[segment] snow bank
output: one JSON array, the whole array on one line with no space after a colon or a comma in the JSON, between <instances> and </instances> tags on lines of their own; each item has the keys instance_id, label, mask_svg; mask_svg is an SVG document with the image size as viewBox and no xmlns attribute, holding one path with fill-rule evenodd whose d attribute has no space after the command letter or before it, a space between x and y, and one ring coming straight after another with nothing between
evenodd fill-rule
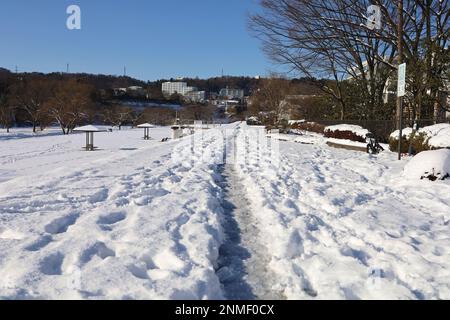
<instances>
[{"instance_id":1,"label":"snow bank","mask_svg":"<svg viewBox=\"0 0 450 320\"><path fill-rule=\"evenodd\" d=\"M366 138L367 133L371 133L366 129L362 128L361 126L345 124L339 124L341 125L337 125L329 126L325 128L325 132L327 131L331 132L338 131L348 131L352 132L356 135L361 136L359 137Z\"/></svg>"},{"instance_id":2,"label":"snow bank","mask_svg":"<svg viewBox=\"0 0 450 320\"><path fill-rule=\"evenodd\" d=\"M442 130L445 130L450 128L450 124L444 123L439 123L441 124L437 124L425 127L419 129L419 132L422 132L426 134L431 137L438 135L439 135Z\"/></svg>"},{"instance_id":3,"label":"snow bank","mask_svg":"<svg viewBox=\"0 0 450 320\"><path fill-rule=\"evenodd\" d=\"M290 125L292 125L304 123L307 121L305 120L289 120L288 123Z\"/></svg>"},{"instance_id":4,"label":"snow bank","mask_svg":"<svg viewBox=\"0 0 450 320\"><path fill-rule=\"evenodd\" d=\"M434 148L450 148L450 124L445 124L445 126L440 126L440 130L436 131L435 133L431 135L431 137L428 142L429 145Z\"/></svg>"},{"instance_id":5,"label":"snow bank","mask_svg":"<svg viewBox=\"0 0 450 320\"><path fill-rule=\"evenodd\" d=\"M419 134L423 134L427 137L427 141L428 145L432 148L450 148L450 124L444 123L440 123L442 124L438 124L421 128L418 131ZM413 130L412 128L405 128L402 132L403 137L408 137L412 134ZM398 139L399 133L398 129L390 135L390 139Z\"/></svg>"},{"instance_id":6,"label":"snow bank","mask_svg":"<svg viewBox=\"0 0 450 320\"><path fill-rule=\"evenodd\" d=\"M412 134L413 130L414 129L407 127L409 128L403 128L402 131L402 136L404 137L408 137ZM398 139L399 135L399 130L397 130L390 134L390 138L393 139Z\"/></svg>"},{"instance_id":7,"label":"snow bank","mask_svg":"<svg viewBox=\"0 0 450 320\"><path fill-rule=\"evenodd\" d=\"M409 178L414 179L421 179L428 178L431 180L442 180L450 176L450 150L444 149L439 150L425 151L420 153L410 160L406 165L404 169L404 175Z\"/></svg>"}]
</instances>

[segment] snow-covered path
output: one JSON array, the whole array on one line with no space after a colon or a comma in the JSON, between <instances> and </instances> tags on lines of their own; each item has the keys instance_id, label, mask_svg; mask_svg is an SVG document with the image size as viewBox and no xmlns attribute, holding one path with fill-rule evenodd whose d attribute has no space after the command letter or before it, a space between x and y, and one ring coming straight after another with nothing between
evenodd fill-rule
<instances>
[{"instance_id":1,"label":"snow-covered path","mask_svg":"<svg viewBox=\"0 0 450 320\"><path fill-rule=\"evenodd\" d=\"M413 299L450 298L450 182L408 181L401 174L405 162L395 161L395 155L388 152L375 156L327 147L319 137L313 137L313 146L280 141L278 154L272 152L277 140L261 138L259 129L240 124L204 131L178 141L163 143L158 140L143 142L140 130L98 135L102 150L90 153L80 151L84 136L47 136L0 140L0 246L0 298L157 299L285 298L290 299ZM171 135L168 128L155 132L157 138ZM272 148L255 146L254 140ZM234 151L228 148L232 141L235 145Z\"/></svg>"},{"instance_id":2,"label":"snow-covered path","mask_svg":"<svg viewBox=\"0 0 450 320\"><path fill-rule=\"evenodd\" d=\"M219 177L218 185L222 188L223 194L222 206L224 210L222 223L225 236L224 242L220 248L217 274L223 286L225 298L233 300L268 299L285 299L276 287L276 277L269 268L270 255L263 243L260 230L246 190L236 170L236 160L238 143L236 139L239 135L242 125L238 125L232 129L221 130L225 140L223 145L224 163L219 166Z\"/></svg>"},{"instance_id":3,"label":"snow-covered path","mask_svg":"<svg viewBox=\"0 0 450 320\"><path fill-rule=\"evenodd\" d=\"M405 163L396 161L393 153L386 152L376 156L329 148L322 143L309 145L280 141L280 158L279 167L261 167L261 159L248 154L245 162L239 163L241 177L251 196L253 208L259 218L259 225L272 257L270 265L288 299L413 299L450 298L450 185L448 181L436 183L425 181L409 180L402 176L402 169Z\"/></svg>"},{"instance_id":4,"label":"snow-covered path","mask_svg":"<svg viewBox=\"0 0 450 320\"><path fill-rule=\"evenodd\" d=\"M247 300L256 299L263 300L284 298L281 293L277 291L274 281L277 277L267 268L271 258L266 247L262 244L260 231L249 201L244 188L239 179L232 164L225 164L221 171L223 179L220 184L224 191L224 218L223 227L226 238L219 251L219 269L216 273L224 287L224 292L227 299L236 300Z\"/></svg>"}]
</instances>

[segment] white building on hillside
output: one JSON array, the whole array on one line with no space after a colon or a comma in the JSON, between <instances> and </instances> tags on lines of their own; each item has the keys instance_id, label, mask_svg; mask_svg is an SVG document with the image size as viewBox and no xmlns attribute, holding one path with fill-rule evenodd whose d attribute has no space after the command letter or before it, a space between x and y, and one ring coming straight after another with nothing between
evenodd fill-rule
<instances>
[{"instance_id":1,"label":"white building on hillside","mask_svg":"<svg viewBox=\"0 0 450 320\"><path fill-rule=\"evenodd\" d=\"M244 90L240 89L236 89L224 88L225 89L221 89L219 95L221 98L236 99L243 99L244 95Z\"/></svg>"},{"instance_id":2,"label":"white building on hillside","mask_svg":"<svg viewBox=\"0 0 450 320\"><path fill-rule=\"evenodd\" d=\"M204 91L192 91L187 93L183 96L187 99L192 102L199 102L201 103L205 101L206 99L206 92Z\"/></svg>"},{"instance_id":3,"label":"white building on hillside","mask_svg":"<svg viewBox=\"0 0 450 320\"><path fill-rule=\"evenodd\" d=\"M162 83L162 91L164 95L168 95L169 96L176 93L184 96L185 95L190 92L197 91L197 88L188 86L186 82L166 82Z\"/></svg>"}]
</instances>

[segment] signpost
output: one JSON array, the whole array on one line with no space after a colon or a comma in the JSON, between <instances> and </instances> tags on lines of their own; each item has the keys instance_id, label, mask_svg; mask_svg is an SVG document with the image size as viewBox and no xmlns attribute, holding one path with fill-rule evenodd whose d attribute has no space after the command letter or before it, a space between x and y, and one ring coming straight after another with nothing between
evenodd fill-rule
<instances>
[{"instance_id":1,"label":"signpost","mask_svg":"<svg viewBox=\"0 0 450 320\"><path fill-rule=\"evenodd\" d=\"M398 97L402 97L405 95L406 83L406 63L403 63L399 65L398 70Z\"/></svg>"},{"instance_id":2,"label":"signpost","mask_svg":"<svg viewBox=\"0 0 450 320\"><path fill-rule=\"evenodd\" d=\"M400 102L399 128L398 150L398 160L401 160L402 135L403 119L403 96L405 95L406 89L406 63L403 63L398 66L398 82L397 97L399 98Z\"/></svg>"}]
</instances>

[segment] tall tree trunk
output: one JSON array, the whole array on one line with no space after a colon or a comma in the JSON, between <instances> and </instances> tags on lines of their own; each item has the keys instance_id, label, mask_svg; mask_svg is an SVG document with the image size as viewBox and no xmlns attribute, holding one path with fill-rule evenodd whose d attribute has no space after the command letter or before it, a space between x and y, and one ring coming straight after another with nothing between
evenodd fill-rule
<instances>
[{"instance_id":1,"label":"tall tree trunk","mask_svg":"<svg viewBox=\"0 0 450 320\"><path fill-rule=\"evenodd\" d=\"M436 124L441 122L442 121L441 112L441 108L439 103L436 98L436 100L434 102L434 123Z\"/></svg>"},{"instance_id":2,"label":"tall tree trunk","mask_svg":"<svg viewBox=\"0 0 450 320\"><path fill-rule=\"evenodd\" d=\"M345 106L343 102L342 101L340 102L341 106L340 119L341 121L345 120Z\"/></svg>"}]
</instances>

